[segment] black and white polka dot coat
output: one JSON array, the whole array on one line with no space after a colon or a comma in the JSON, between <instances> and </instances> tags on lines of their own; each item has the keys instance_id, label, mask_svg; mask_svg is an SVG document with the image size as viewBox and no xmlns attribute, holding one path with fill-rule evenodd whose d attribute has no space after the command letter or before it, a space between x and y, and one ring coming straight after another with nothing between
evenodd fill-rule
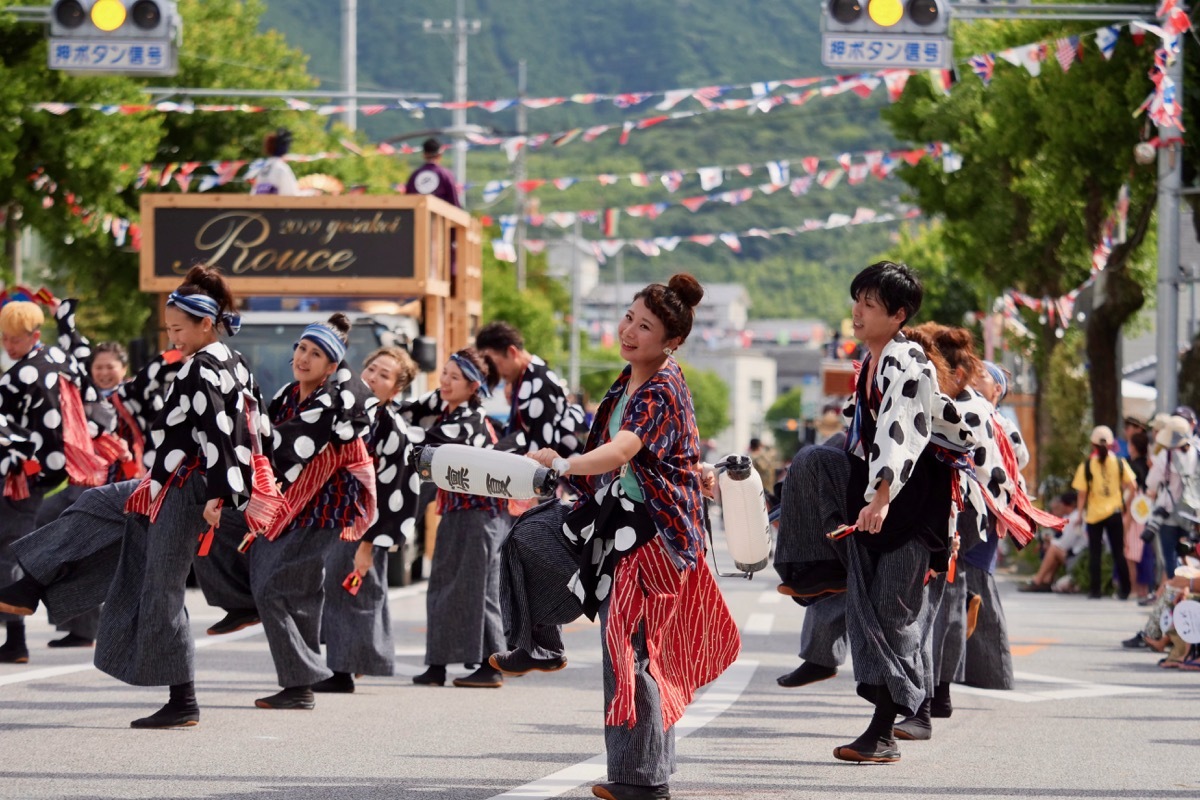
<instances>
[{"instance_id":1,"label":"black and white polka dot coat","mask_svg":"<svg viewBox=\"0 0 1200 800\"><path fill-rule=\"evenodd\" d=\"M156 497L169 478L186 460L198 456L203 467L206 499L222 499L244 509L253 480L251 441L246 412L246 396L252 397L260 410L264 405L259 388L244 358L220 340L203 348L185 361L172 382L162 408L151 427L146 461L149 468L151 498ZM258 413L258 433L264 454L270 455L272 438L270 423L266 414Z\"/></svg>"},{"instance_id":2,"label":"black and white polka dot coat","mask_svg":"<svg viewBox=\"0 0 1200 800\"><path fill-rule=\"evenodd\" d=\"M420 478L410 464L413 447L410 427L401 416L399 405L393 401L376 406L368 442L376 463L377 496L379 518L364 537L372 541L380 534L392 535L396 530L410 540L415 533L415 523L420 491Z\"/></svg>"},{"instance_id":3,"label":"black and white polka dot coat","mask_svg":"<svg viewBox=\"0 0 1200 800\"><path fill-rule=\"evenodd\" d=\"M575 414L558 377L540 357L534 356L513 388L512 410L504 433L495 449L523 454L546 448L555 448L563 458L582 451L582 440L587 432L581 415Z\"/></svg>"},{"instance_id":4,"label":"black and white polka dot coat","mask_svg":"<svg viewBox=\"0 0 1200 800\"><path fill-rule=\"evenodd\" d=\"M301 402L299 413L285 420L281 417L285 397L296 389L297 384L293 382L281 388L271 402L269 412L273 430L273 447L272 464L284 491L298 479L309 462L327 446L346 444L366 435L370 427L372 413L378 401L367 386L343 361L331 377Z\"/></svg>"},{"instance_id":5,"label":"black and white polka dot coat","mask_svg":"<svg viewBox=\"0 0 1200 800\"><path fill-rule=\"evenodd\" d=\"M41 464L41 473L32 481L36 485L54 486L66 480L66 458L63 451L62 410L59 380L70 380L78 387L87 413L89 405L108 408L108 413L102 416L103 425L89 417L88 426L91 438L115 428L115 417L110 406L101 400L90 381L80 373L76 362L55 345L42 345L35 348L15 363L0 378L0 413L5 425L29 439L33 446L33 456Z\"/></svg>"},{"instance_id":6,"label":"black and white polka dot coat","mask_svg":"<svg viewBox=\"0 0 1200 800\"><path fill-rule=\"evenodd\" d=\"M876 421L876 441L859 441L852 453L868 462L868 481L864 497L867 503L874 499L882 481L888 481L888 500L894 500L906 483L926 446L935 438L945 444L972 445L973 437L952 401L937 388L937 373L921 346L898 333L884 346L875 375L875 386L882 398ZM844 412L848 420L853 420L857 410L858 392L851 396Z\"/></svg>"}]
</instances>

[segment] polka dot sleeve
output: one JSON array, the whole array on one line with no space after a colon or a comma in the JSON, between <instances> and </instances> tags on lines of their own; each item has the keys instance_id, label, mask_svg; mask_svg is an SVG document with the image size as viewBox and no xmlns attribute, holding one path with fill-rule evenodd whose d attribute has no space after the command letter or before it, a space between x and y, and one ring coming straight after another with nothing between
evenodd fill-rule
<instances>
[{"instance_id":1,"label":"polka dot sleeve","mask_svg":"<svg viewBox=\"0 0 1200 800\"><path fill-rule=\"evenodd\" d=\"M219 342L200 351L179 370L159 415L152 426L150 440L155 452L147 457L150 469L152 495L156 494L178 468L197 456L206 482L206 499L224 499L241 508L247 500L253 477L249 433L245 420L244 396L249 382L249 373L239 356Z\"/></svg>"},{"instance_id":2,"label":"polka dot sleeve","mask_svg":"<svg viewBox=\"0 0 1200 800\"><path fill-rule=\"evenodd\" d=\"M880 485L885 480L889 482L889 498L894 499L910 477L918 459L931 438L936 380L933 368L921 348L900 336L884 347L875 377L875 383L882 396L876 423L876 440L865 444L868 466L868 485L863 497L868 503L873 500Z\"/></svg>"}]
</instances>

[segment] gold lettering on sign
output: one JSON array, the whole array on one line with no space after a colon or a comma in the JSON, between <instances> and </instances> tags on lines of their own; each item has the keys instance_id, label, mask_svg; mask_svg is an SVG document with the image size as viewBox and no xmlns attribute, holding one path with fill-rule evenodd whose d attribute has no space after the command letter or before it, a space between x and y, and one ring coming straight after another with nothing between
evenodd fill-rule
<instances>
[{"instance_id":1,"label":"gold lettering on sign","mask_svg":"<svg viewBox=\"0 0 1200 800\"><path fill-rule=\"evenodd\" d=\"M197 233L194 240L194 246L201 252L212 252L205 263L211 266L218 265L222 258L232 249L239 251L232 271L237 272L237 265L244 259L249 248L262 244L269 237L270 227L266 219L262 214L251 212L228 212L214 217L204 224ZM173 270L180 274L186 273L187 269L180 265L175 265ZM220 223L225 223L224 230L219 228Z\"/></svg>"},{"instance_id":2,"label":"gold lettering on sign","mask_svg":"<svg viewBox=\"0 0 1200 800\"><path fill-rule=\"evenodd\" d=\"M205 264L212 266L223 266L232 275L260 273L341 273L358 261L353 248L333 249L330 245L337 236L348 235L379 234L394 235L401 230L405 218L400 213L385 218L385 212L379 211L368 217L334 220L315 218L291 218L279 220L275 232L280 236L310 236L316 238L316 249L296 248L283 249L264 247L272 235L272 224L265 214L256 211L238 210L218 214L205 222L195 234L194 247L206 256ZM190 266L177 261L172 264L172 272L183 275Z\"/></svg>"}]
</instances>

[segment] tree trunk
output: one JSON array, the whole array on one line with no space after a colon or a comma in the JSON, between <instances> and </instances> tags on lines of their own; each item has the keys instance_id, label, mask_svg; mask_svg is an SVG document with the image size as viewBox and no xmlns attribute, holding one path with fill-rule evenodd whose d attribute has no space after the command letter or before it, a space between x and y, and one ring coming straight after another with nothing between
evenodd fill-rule
<instances>
[{"instance_id":1,"label":"tree trunk","mask_svg":"<svg viewBox=\"0 0 1200 800\"><path fill-rule=\"evenodd\" d=\"M1124 269L1106 274L1106 286L1104 303L1094 309L1087 321L1086 350L1088 358L1093 417L1096 424L1108 425L1116 432L1123 417L1121 383L1118 354L1119 337L1123 326L1144 304L1143 287Z\"/></svg>"},{"instance_id":2,"label":"tree trunk","mask_svg":"<svg viewBox=\"0 0 1200 800\"><path fill-rule=\"evenodd\" d=\"M1153 202L1147 201L1131 218L1133 223L1125 241L1113 249L1104 273L1104 292L1087 320L1086 343L1094 423L1110 426L1114 431L1120 431L1123 418L1121 381L1117 348L1121 331L1126 322L1143 307L1145 300L1144 289L1126 267L1130 258L1144 240L1155 206Z\"/></svg>"},{"instance_id":3,"label":"tree trunk","mask_svg":"<svg viewBox=\"0 0 1200 800\"><path fill-rule=\"evenodd\" d=\"M1051 360L1054 350L1060 342L1049 325L1040 325L1038 329L1038 351L1035 356L1035 364L1036 386L1034 395L1036 419L1037 465L1037 480L1040 484L1048 474L1047 465L1051 452L1049 444L1054 434L1049 405L1042 400L1047 387Z\"/></svg>"}]
</instances>

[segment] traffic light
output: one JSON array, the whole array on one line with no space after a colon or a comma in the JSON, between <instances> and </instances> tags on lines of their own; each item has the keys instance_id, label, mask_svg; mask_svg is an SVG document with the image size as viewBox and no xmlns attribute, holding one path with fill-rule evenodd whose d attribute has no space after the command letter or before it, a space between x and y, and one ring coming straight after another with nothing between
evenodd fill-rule
<instances>
[{"instance_id":1,"label":"traffic light","mask_svg":"<svg viewBox=\"0 0 1200 800\"><path fill-rule=\"evenodd\" d=\"M49 68L81 72L170 76L178 72L178 50L182 34L182 21L175 0L55 0L51 9Z\"/></svg>"},{"instance_id":2,"label":"traffic light","mask_svg":"<svg viewBox=\"0 0 1200 800\"><path fill-rule=\"evenodd\" d=\"M826 0L822 18L823 46L823 63L832 67L925 68L950 68L952 55L949 37L950 7L948 0Z\"/></svg>"},{"instance_id":3,"label":"traffic light","mask_svg":"<svg viewBox=\"0 0 1200 800\"><path fill-rule=\"evenodd\" d=\"M826 32L861 33L897 33L923 35L944 34L948 29L950 13L948 4L942 0L828 0Z\"/></svg>"}]
</instances>

